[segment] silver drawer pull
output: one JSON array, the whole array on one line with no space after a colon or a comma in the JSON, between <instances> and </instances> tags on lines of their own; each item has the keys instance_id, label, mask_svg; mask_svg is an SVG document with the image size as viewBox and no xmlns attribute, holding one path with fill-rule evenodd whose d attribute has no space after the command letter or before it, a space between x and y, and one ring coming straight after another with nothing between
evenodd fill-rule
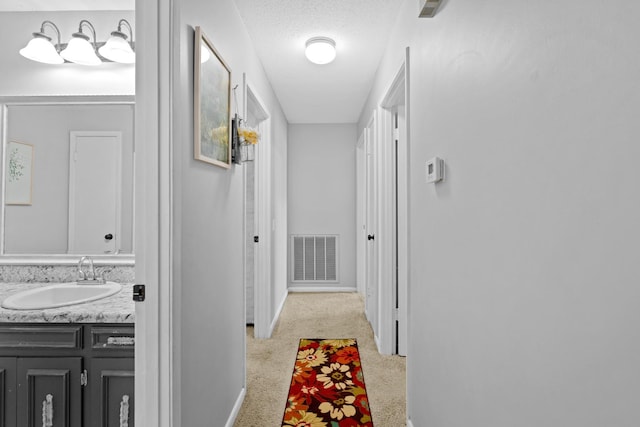
<instances>
[{"instance_id":1,"label":"silver drawer pull","mask_svg":"<svg viewBox=\"0 0 640 427\"><path fill-rule=\"evenodd\" d=\"M53 397L51 394L47 394L43 402L42 407L42 422L43 427L53 427Z\"/></svg>"},{"instance_id":2,"label":"silver drawer pull","mask_svg":"<svg viewBox=\"0 0 640 427\"><path fill-rule=\"evenodd\" d=\"M128 427L129 415L129 396L127 395L123 395L122 400L120 404L120 427Z\"/></svg>"},{"instance_id":3,"label":"silver drawer pull","mask_svg":"<svg viewBox=\"0 0 640 427\"><path fill-rule=\"evenodd\" d=\"M107 340L107 345L124 346L131 346L135 344L135 337L121 336L119 337L108 337Z\"/></svg>"}]
</instances>

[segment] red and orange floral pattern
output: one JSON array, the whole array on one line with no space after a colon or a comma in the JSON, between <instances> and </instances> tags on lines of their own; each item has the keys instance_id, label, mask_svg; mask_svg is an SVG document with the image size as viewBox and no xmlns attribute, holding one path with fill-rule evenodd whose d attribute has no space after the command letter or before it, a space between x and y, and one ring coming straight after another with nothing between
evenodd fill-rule
<instances>
[{"instance_id":1,"label":"red and orange floral pattern","mask_svg":"<svg viewBox=\"0 0 640 427\"><path fill-rule=\"evenodd\" d=\"M301 339L293 373L282 425L284 427L373 427L357 343L355 339Z\"/></svg>"}]
</instances>

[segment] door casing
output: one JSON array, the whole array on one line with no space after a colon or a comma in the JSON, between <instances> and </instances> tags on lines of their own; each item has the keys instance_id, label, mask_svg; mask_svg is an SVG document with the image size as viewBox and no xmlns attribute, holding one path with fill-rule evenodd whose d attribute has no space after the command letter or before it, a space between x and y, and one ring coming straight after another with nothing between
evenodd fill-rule
<instances>
[{"instance_id":1,"label":"door casing","mask_svg":"<svg viewBox=\"0 0 640 427\"><path fill-rule=\"evenodd\" d=\"M409 285L408 278L409 264L408 202L409 114L409 48L406 48L403 60L394 78L379 105L379 142L378 147L380 170L378 175L379 191L379 214L378 227L380 236L378 258L380 271L378 280L380 308L379 351L384 354L397 354L406 355L408 330L408 299ZM396 153L396 139L398 149Z\"/></svg>"}]
</instances>

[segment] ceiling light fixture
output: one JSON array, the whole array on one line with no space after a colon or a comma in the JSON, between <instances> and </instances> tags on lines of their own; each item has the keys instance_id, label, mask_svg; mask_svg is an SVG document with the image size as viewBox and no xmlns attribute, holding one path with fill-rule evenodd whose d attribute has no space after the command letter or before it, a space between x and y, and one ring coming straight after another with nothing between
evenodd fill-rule
<instances>
[{"instance_id":1,"label":"ceiling light fixture","mask_svg":"<svg viewBox=\"0 0 640 427\"><path fill-rule=\"evenodd\" d=\"M99 54L103 57L114 62L130 64L135 62L135 53L132 47L133 43L133 35L131 26L127 20L121 19L118 24L117 30L112 32L111 31L111 36L105 44L98 49ZM132 42L127 42L127 35L122 32L123 23L128 30Z\"/></svg>"},{"instance_id":2,"label":"ceiling light fixture","mask_svg":"<svg viewBox=\"0 0 640 427\"><path fill-rule=\"evenodd\" d=\"M72 34L72 37L67 46L60 54L65 60L83 65L89 65L91 66L100 65L102 62L96 53L96 31L92 24L86 20L81 20L79 26L78 32ZM83 25L90 29L93 37L93 43L90 42L90 37L83 33Z\"/></svg>"},{"instance_id":3,"label":"ceiling light fixture","mask_svg":"<svg viewBox=\"0 0 640 427\"><path fill-rule=\"evenodd\" d=\"M39 32L32 33L33 37L24 48L22 48L19 52L22 56L31 60L38 62L50 64L62 64L65 60L59 55L60 45L60 32L58 28L53 22L45 20L42 24ZM58 43L54 46L51 42L51 38L44 33L45 29L47 26L54 29L57 35Z\"/></svg>"},{"instance_id":4,"label":"ceiling light fixture","mask_svg":"<svg viewBox=\"0 0 640 427\"><path fill-rule=\"evenodd\" d=\"M336 56L336 44L333 39L326 37L313 37L306 42L305 56L313 63L321 65L327 64L333 61Z\"/></svg>"}]
</instances>

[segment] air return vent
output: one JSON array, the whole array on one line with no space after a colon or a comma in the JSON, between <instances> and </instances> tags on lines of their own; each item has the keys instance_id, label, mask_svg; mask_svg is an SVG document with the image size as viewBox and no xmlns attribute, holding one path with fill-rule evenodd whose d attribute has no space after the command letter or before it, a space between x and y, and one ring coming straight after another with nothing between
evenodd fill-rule
<instances>
[{"instance_id":1,"label":"air return vent","mask_svg":"<svg viewBox=\"0 0 640 427\"><path fill-rule=\"evenodd\" d=\"M291 277L293 282L299 283L310 282L316 283L321 282L338 282L338 235L292 235L291 239L292 273Z\"/></svg>"}]
</instances>

